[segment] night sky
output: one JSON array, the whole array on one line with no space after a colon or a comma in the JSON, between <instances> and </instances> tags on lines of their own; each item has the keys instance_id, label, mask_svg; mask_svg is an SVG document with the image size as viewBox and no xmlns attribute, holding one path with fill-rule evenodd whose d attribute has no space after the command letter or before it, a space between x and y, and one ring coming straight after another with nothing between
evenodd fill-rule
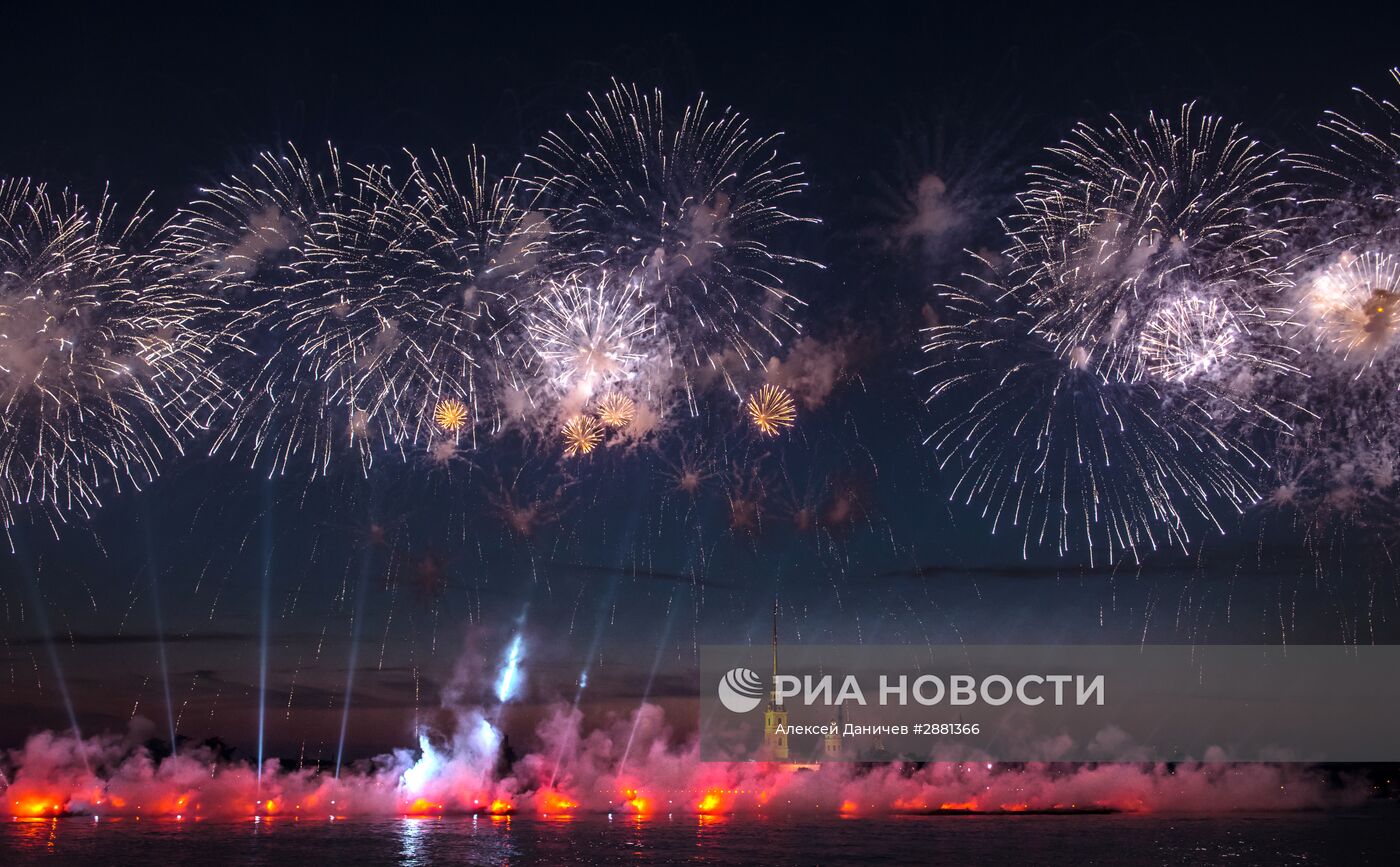
<instances>
[{"instance_id":1,"label":"night sky","mask_svg":"<svg viewBox=\"0 0 1400 867\"><path fill-rule=\"evenodd\" d=\"M196 192L290 142L314 152L332 140L348 161L400 161L402 149L459 156L475 143L503 171L613 79L660 87L677 106L701 92L748 115L756 129L784 131L783 154L802 163L810 186L794 209L823 223L792 231L800 253L828 267L803 273L804 331L821 342L845 341L845 364L831 394L776 442L747 436L732 406L709 408L661 447L610 451L577 465L508 438L445 470L386 458L365 479L351 461L323 480L295 472L269 479L196 443L143 492L106 493L104 509L53 534L30 525L15 528L16 553L0 555L0 747L15 746L32 730L67 726L63 683L84 731L123 730L134 714L166 725L162 646L181 735L221 737L248 750L256 739L261 576L270 575L269 754L333 758L350 660L357 670L347 755L367 755L409 743L414 720L433 718L451 681L482 690L511 633L524 629L528 707L573 694L587 671L583 707L592 715L659 700L679 730L694 727L697 645L767 641L772 600L779 599L784 641L841 643L1394 641L1394 578L1367 542L1339 537L1323 552L1301 546L1289 527L1250 513L1220 534L1195 526L1192 547L1114 566L1041 552L1023 560L1019 535L992 535L975 510L953 503L926 436L938 421L925 409L918 335L932 286L965 268L961 249L993 246L1024 169L1075 122L1201 103L1277 147L1309 147L1316 119L1358 85L1380 86L1396 61L1392 32L1351 15L1160 7L1021 11L933 6L914 14L849 7L832 16L657 5L631 15L527 10L516 20L504 13L261 9L232 5L165 15L72 13L41 22L6 14L0 176L31 176L95 199L108 182L117 201L133 206L151 191L156 225ZM957 205L957 227L935 241L909 235L913 192L928 174L946 181ZM678 490L675 476L690 460L707 475L696 495ZM522 528L504 510L537 503L537 520ZM736 520L735 501L759 497L757 521Z\"/></svg>"}]
</instances>

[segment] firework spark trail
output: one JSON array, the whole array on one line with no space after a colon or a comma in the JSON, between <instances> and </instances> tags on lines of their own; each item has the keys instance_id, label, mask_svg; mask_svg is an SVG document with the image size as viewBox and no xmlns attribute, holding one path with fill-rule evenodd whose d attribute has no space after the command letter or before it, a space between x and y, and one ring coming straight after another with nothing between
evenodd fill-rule
<instances>
[{"instance_id":1,"label":"firework spark trail","mask_svg":"<svg viewBox=\"0 0 1400 867\"><path fill-rule=\"evenodd\" d=\"M1373 241L1396 242L1400 227L1400 111L1394 97L1376 96L1356 87L1357 107L1353 112L1328 111L1318 125L1327 146L1322 154L1294 154L1288 160L1310 180L1304 205L1322 206L1314 221L1324 230L1323 244L1349 246L1358 242L1364 245ZM1400 86L1400 66L1389 70L1393 85Z\"/></svg>"},{"instance_id":2,"label":"firework spark trail","mask_svg":"<svg viewBox=\"0 0 1400 867\"><path fill-rule=\"evenodd\" d=\"M104 196L92 211L67 192L53 193L44 185L22 180L0 180L0 486L0 518L8 534L21 504L36 504L51 526L71 511L86 516L100 504L100 488L139 487L155 478L166 455L181 452L187 439L203 430L218 400L219 382L210 369L209 341L196 324L209 305L195 293L162 280L162 262L123 250L146 216L143 206L125 223L119 221L115 204Z\"/></svg>"}]
</instances>

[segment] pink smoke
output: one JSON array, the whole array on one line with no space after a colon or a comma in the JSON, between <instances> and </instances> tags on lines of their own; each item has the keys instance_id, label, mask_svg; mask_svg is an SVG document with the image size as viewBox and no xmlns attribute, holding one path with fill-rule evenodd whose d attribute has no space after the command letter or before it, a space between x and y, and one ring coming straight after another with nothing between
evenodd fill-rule
<instances>
[{"instance_id":1,"label":"pink smoke","mask_svg":"<svg viewBox=\"0 0 1400 867\"><path fill-rule=\"evenodd\" d=\"M80 740L69 734L42 732L6 755L8 771L0 775L0 793L13 816L79 814L181 818L275 816L320 817L469 813L566 814L616 812L641 815L797 812L851 816L934 811L1012 812L1058 810L1201 812L1317 809L1352 805L1367 797L1363 785L1328 786L1316 770L1297 765L1229 764L998 765L989 763L888 764L875 767L835 762L812 769L774 763L702 762L694 739L678 741L659 707L645 703L632 713L586 731L580 711L560 704L537 726L535 749L504 768L500 756L500 731L481 710L459 712L453 733L421 733L418 751L401 749L343 771L339 778L317 769L282 770L274 760L264 766L261 782L253 764L222 761L207 748L192 748L157 761L141 743L145 731L139 724L126 736L101 735Z\"/></svg>"}]
</instances>

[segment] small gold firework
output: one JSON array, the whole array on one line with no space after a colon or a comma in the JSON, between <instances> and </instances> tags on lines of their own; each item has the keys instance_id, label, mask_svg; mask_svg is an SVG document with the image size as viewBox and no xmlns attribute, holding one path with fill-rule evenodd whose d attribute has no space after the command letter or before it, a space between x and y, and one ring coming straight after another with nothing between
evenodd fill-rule
<instances>
[{"instance_id":1,"label":"small gold firework","mask_svg":"<svg viewBox=\"0 0 1400 867\"><path fill-rule=\"evenodd\" d=\"M783 430L793 426L796 416L795 404L789 392L784 388L770 384L765 384L758 393L749 397L746 406L747 411L753 423L761 433L767 436L775 436Z\"/></svg>"},{"instance_id":2,"label":"small gold firework","mask_svg":"<svg viewBox=\"0 0 1400 867\"><path fill-rule=\"evenodd\" d=\"M590 416L578 415L570 419L561 430L565 445L564 456L569 457L589 453L602 441L604 430L602 423Z\"/></svg>"},{"instance_id":3,"label":"small gold firework","mask_svg":"<svg viewBox=\"0 0 1400 867\"><path fill-rule=\"evenodd\" d=\"M450 398L441 401L436 405L434 416L435 423L443 430L456 433L465 425L468 417L468 408L462 401Z\"/></svg>"},{"instance_id":4,"label":"small gold firework","mask_svg":"<svg viewBox=\"0 0 1400 867\"><path fill-rule=\"evenodd\" d=\"M636 406L632 399L624 395L614 393L606 396L599 403L597 410L597 418L608 428L619 429L627 427L636 418Z\"/></svg>"}]
</instances>

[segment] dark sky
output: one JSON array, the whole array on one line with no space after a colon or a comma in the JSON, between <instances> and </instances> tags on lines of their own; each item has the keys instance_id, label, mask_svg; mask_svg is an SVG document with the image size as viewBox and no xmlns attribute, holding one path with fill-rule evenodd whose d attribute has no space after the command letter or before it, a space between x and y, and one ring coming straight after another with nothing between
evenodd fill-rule
<instances>
[{"instance_id":1,"label":"dark sky","mask_svg":"<svg viewBox=\"0 0 1400 867\"><path fill-rule=\"evenodd\" d=\"M249 745L256 729L261 577L270 574L269 750L321 759L333 754L357 604L363 604L350 753L367 754L406 743L414 714L431 713L457 670L478 686L519 622L528 638L530 702L573 696L580 671L589 671L589 711L630 706L644 695L675 700L682 729L699 644L766 640L770 600L780 598L785 640L877 643L1377 640L1368 551L1349 551L1347 579L1254 518L1181 554L1114 569L1043 557L1023 563L1016 539L990 536L974 512L953 506L924 439L933 422L922 406L917 332L929 285L958 273L958 251L893 244L901 209L922 175L936 174L968 193L966 246L996 245L997 223L1026 166L1076 121L1168 111L1193 98L1278 146L1308 147L1314 120L1356 85L1378 86L1398 61L1392 30L1331 6L1322 14L1132 4L1098 9L1053 5L1034 13L979 4L894 11L847 5L834 15L654 4L642 12L553 13L539 6L418 12L405 6L285 10L232 4L160 13L7 14L0 119L0 175L37 177L94 198L108 181L117 199L134 204L150 191L158 220L265 149L335 143L349 161L397 161L402 148L460 155L473 143L506 168L613 78L661 88L679 105L702 92L749 115L758 129L784 131L783 153L804 163L811 186L799 209L824 221L800 237L801 252L830 266L802 286L812 335L858 334L860 351L834 395L779 446L745 443L718 417L699 419L683 445L710 448L712 476L696 499L675 491L671 476L684 448L601 457L578 476L563 477L554 459L505 445L448 475L396 464L310 483L294 475L272 480L194 450L145 491L111 495L98 517L51 532L17 529L18 554L0 556L0 746L15 745L31 729L64 724L62 682L85 729L120 729L134 713L165 723L160 634L181 732ZM834 491L860 503L855 520L818 533L794 527L793 506L829 504ZM769 495L760 531L733 530L730 504L760 479ZM509 497L543 502L545 520L524 536L500 517Z\"/></svg>"}]
</instances>

